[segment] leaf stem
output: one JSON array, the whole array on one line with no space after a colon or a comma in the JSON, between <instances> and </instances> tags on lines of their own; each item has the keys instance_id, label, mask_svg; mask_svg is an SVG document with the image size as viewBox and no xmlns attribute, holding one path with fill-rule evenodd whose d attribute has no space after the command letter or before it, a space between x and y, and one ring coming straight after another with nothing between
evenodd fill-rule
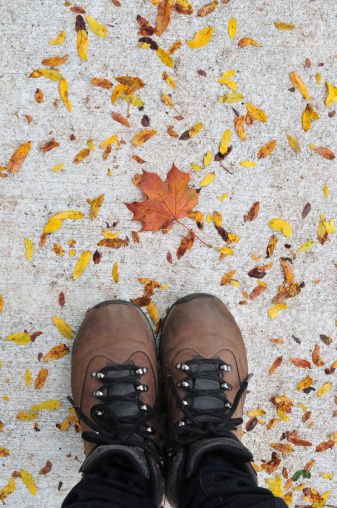
<instances>
[{"instance_id":1,"label":"leaf stem","mask_svg":"<svg viewBox=\"0 0 337 508\"><path fill-rule=\"evenodd\" d=\"M199 241L209 248L212 248L212 245L210 245L203 241L199 236L195 234L193 230L189 228L181 222L178 220L175 221L184 227L189 231L192 232Z\"/></svg>"},{"instance_id":2,"label":"leaf stem","mask_svg":"<svg viewBox=\"0 0 337 508\"><path fill-rule=\"evenodd\" d=\"M228 170L224 165L223 167L222 161L220 158L220 164L224 170L225 169L229 174L234 174Z\"/></svg>"}]
</instances>

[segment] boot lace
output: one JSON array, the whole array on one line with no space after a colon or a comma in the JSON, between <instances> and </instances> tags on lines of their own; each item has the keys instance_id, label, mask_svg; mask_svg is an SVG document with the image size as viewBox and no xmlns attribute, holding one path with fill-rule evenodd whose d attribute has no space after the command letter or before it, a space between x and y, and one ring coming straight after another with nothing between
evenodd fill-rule
<instances>
[{"instance_id":1,"label":"boot lace","mask_svg":"<svg viewBox=\"0 0 337 508\"><path fill-rule=\"evenodd\" d=\"M233 370L230 365L217 358L208 359L200 358L195 358L183 364L177 363L176 368L186 372L186 377L175 384L171 375L168 370L168 382L177 405L185 415L181 420L175 423L174 436L174 445L168 449L169 458L174 456L181 447L189 445L202 438L227 437L234 439L238 439L231 431L236 430L243 422L242 418L233 418L240 400L248 385L249 381L253 374L249 374L247 379L241 384L232 404L228 400L224 391L232 391L232 386L224 380L223 373ZM195 407L194 402L201 397L216 398L222 402L212 409L202 409ZM216 389L195 388L195 379L202 379L218 383ZM184 389L187 395L182 399L179 395L176 386ZM197 366L203 366L202 371ZM204 366L209 365L209 370Z\"/></svg>"},{"instance_id":2,"label":"boot lace","mask_svg":"<svg viewBox=\"0 0 337 508\"><path fill-rule=\"evenodd\" d=\"M91 407L90 413L91 419L87 417L70 396L67 397L73 406L79 419L93 430L82 432L82 439L100 445L118 444L139 447L153 456L159 465L163 465L159 447L151 437L157 432L147 422L158 413L161 403L158 398L153 408L142 402L141 393L149 390L148 386L139 382L140 376L148 372L147 367L139 367L129 363L121 365L107 365L97 372L91 372L92 377L100 380L102 384L99 389L92 392L92 396L102 401ZM113 395L109 395L109 389L113 388L120 384L134 385L134 389L130 393L118 395L115 391ZM135 408L121 416L121 406L124 402L134 404ZM117 404L116 412L113 408Z\"/></svg>"}]
</instances>

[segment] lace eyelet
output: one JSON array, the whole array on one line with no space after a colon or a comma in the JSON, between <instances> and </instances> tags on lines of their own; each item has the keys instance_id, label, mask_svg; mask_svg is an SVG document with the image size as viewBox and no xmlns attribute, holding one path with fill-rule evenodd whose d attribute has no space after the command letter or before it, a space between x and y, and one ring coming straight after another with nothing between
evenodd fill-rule
<instances>
[{"instance_id":1,"label":"lace eyelet","mask_svg":"<svg viewBox=\"0 0 337 508\"><path fill-rule=\"evenodd\" d=\"M94 371L91 373L91 377L95 379L102 379L106 376L103 373L95 371Z\"/></svg>"},{"instance_id":2,"label":"lace eyelet","mask_svg":"<svg viewBox=\"0 0 337 508\"><path fill-rule=\"evenodd\" d=\"M146 374L148 372L148 368L147 367L143 367L138 369L134 372L137 374L140 375Z\"/></svg>"},{"instance_id":3,"label":"lace eyelet","mask_svg":"<svg viewBox=\"0 0 337 508\"><path fill-rule=\"evenodd\" d=\"M102 416L103 415L103 411L99 410L100 409L95 409L95 414L98 416Z\"/></svg>"},{"instance_id":4,"label":"lace eyelet","mask_svg":"<svg viewBox=\"0 0 337 508\"><path fill-rule=\"evenodd\" d=\"M179 421L175 423L174 426L176 428L183 426L185 426L185 422L183 421Z\"/></svg>"},{"instance_id":5,"label":"lace eyelet","mask_svg":"<svg viewBox=\"0 0 337 508\"><path fill-rule=\"evenodd\" d=\"M222 383L221 384L221 388L225 389L226 390L231 391L233 389L232 385L226 382Z\"/></svg>"},{"instance_id":6,"label":"lace eyelet","mask_svg":"<svg viewBox=\"0 0 337 508\"><path fill-rule=\"evenodd\" d=\"M92 392L92 396L96 398L99 397L103 396L105 394L102 391L98 390L93 390Z\"/></svg>"},{"instance_id":7,"label":"lace eyelet","mask_svg":"<svg viewBox=\"0 0 337 508\"><path fill-rule=\"evenodd\" d=\"M139 391L143 391L145 392L149 391L149 387L146 385L141 384L139 385L135 388Z\"/></svg>"},{"instance_id":8,"label":"lace eyelet","mask_svg":"<svg viewBox=\"0 0 337 508\"><path fill-rule=\"evenodd\" d=\"M232 370L232 366L228 364L223 364L225 365L220 365L220 370L226 371L227 372L231 372Z\"/></svg>"}]
</instances>

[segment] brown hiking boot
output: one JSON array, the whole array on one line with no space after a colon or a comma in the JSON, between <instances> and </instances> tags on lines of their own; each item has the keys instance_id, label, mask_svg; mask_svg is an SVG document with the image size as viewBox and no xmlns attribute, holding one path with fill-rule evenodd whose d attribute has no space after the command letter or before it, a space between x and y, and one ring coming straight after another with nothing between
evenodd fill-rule
<instances>
[{"instance_id":1,"label":"brown hiking boot","mask_svg":"<svg viewBox=\"0 0 337 508\"><path fill-rule=\"evenodd\" d=\"M90 310L83 321L74 343L72 355L72 386L73 400L70 398L77 412L83 432L84 446L87 457L80 470L85 473L94 470L97 463L107 456L119 458L149 481L150 494L159 507L163 496L162 461L159 444L159 435L157 418L158 404L158 377L156 351L151 327L142 311L134 304L124 301L113 300L100 303Z\"/></svg>"},{"instance_id":2,"label":"brown hiking boot","mask_svg":"<svg viewBox=\"0 0 337 508\"><path fill-rule=\"evenodd\" d=\"M255 477L253 470L249 463L253 458L250 452L240 441L244 399L249 378L246 351L241 333L233 317L224 304L217 297L207 294L193 294L178 300L171 308L166 318L161 336L160 353L163 372L164 389L168 404L167 479L167 494L169 501L173 506L177 505L188 480L194 476L204 454L214 451L237 463L243 463L245 468Z\"/></svg>"}]
</instances>

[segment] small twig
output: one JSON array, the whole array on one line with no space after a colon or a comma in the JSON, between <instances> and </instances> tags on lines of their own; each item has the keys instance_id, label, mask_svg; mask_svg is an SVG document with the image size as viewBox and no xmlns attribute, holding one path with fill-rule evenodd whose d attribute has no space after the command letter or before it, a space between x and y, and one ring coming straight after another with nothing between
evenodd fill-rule
<instances>
[{"instance_id":1,"label":"small twig","mask_svg":"<svg viewBox=\"0 0 337 508\"><path fill-rule=\"evenodd\" d=\"M212 245L210 245L203 241L199 236L195 234L193 230L189 228L181 222L178 219L177 222L178 223L184 227L189 231L193 233L198 240L209 248L212 248Z\"/></svg>"},{"instance_id":2,"label":"small twig","mask_svg":"<svg viewBox=\"0 0 337 508\"><path fill-rule=\"evenodd\" d=\"M224 165L223 167L222 161L220 158L220 164L224 170L225 169L229 174L234 174L228 170Z\"/></svg>"}]
</instances>

